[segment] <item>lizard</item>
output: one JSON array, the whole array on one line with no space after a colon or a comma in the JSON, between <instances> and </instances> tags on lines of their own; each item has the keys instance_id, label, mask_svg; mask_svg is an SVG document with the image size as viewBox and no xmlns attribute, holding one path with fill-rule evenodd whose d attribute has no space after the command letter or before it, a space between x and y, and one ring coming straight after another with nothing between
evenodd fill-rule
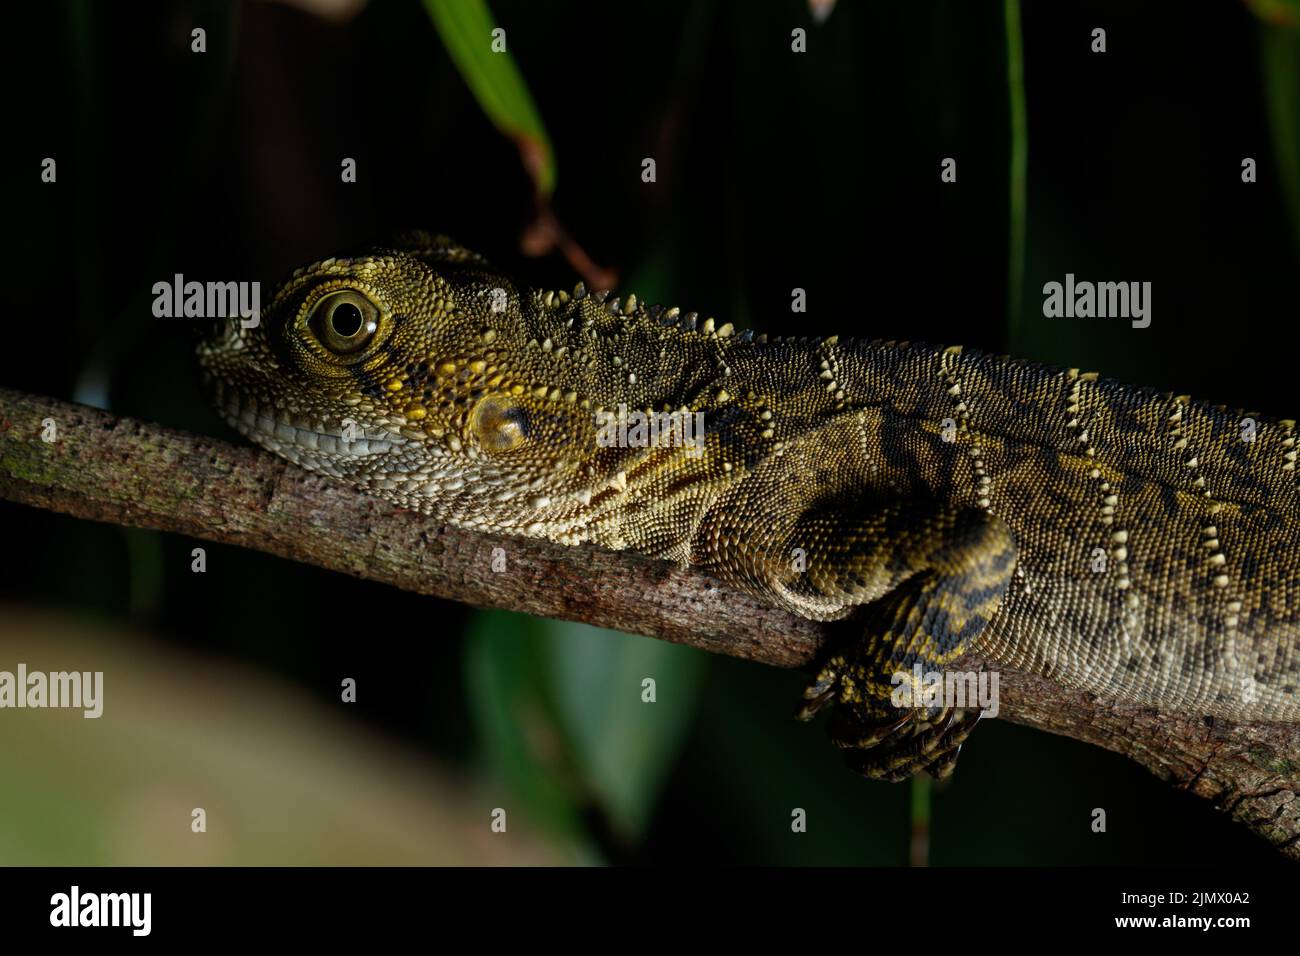
<instances>
[{"instance_id":1,"label":"lizard","mask_svg":"<svg viewBox=\"0 0 1300 956\"><path fill-rule=\"evenodd\" d=\"M705 571L785 609L822 622L852 617L858 638L823 658L804 690L797 714L806 720L831 705L830 734L852 769L870 778L897 782L921 772L946 778L982 712L943 699L898 706L899 675L940 672L968 651L1091 693L1177 713L1241 720L1300 722L1300 497L1296 421L1253 415L1084 373L965 350L895 341L766 337L687 312L575 287L572 292L526 288L447 236L414 231L357 255L329 258L296 271L275 293L255 326L233 320L198 347L202 372L223 418L254 442L297 464L460 528L638 552ZM702 425L698 442L602 439L602 426L637 415L689 416Z\"/></svg>"}]
</instances>

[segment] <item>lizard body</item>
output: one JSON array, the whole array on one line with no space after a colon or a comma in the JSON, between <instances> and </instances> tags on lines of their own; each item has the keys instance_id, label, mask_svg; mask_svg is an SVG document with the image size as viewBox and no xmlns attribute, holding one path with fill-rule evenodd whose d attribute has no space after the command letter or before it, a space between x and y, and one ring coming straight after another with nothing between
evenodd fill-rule
<instances>
[{"instance_id":1,"label":"lizard body","mask_svg":"<svg viewBox=\"0 0 1300 956\"><path fill-rule=\"evenodd\" d=\"M329 260L301 270L278 291L257 329L231 328L199 352L225 418L250 438L293 461L458 526L638 552L703 568L808 618L833 619L860 612L865 635L855 650L830 657L805 692L805 717L833 701L832 734L860 773L895 780L923 769L946 776L976 717L953 707L899 711L889 704L890 675L919 663L938 668L969 650L1088 691L1169 711L1250 720L1300 721L1300 502L1295 425L1062 370L981 354L902 343L754 337L688 314L595 295L523 289L450 240L420 232L363 257ZM600 442L600 419L620 409L703 417L702 448L667 442Z\"/></svg>"}]
</instances>

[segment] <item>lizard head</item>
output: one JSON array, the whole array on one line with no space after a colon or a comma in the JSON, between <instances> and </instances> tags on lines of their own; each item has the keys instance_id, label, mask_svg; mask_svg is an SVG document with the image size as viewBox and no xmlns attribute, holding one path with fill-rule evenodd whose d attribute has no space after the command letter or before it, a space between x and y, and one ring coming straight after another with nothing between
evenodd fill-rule
<instances>
[{"instance_id":1,"label":"lizard head","mask_svg":"<svg viewBox=\"0 0 1300 956\"><path fill-rule=\"evenodd\" d=\"M397 246L355 258L331 258L299 270L276 291L254 328L233 319L198 351L205 378L225 419L251 440L304 467L330 475L388 499L468 526L518 533L557 533L567 514L575 513L619 472L618 449L601 448L581 367L535 339L563 323L554 313L569 296L522 291L476 256L442 237L414 233Z\"/></svg>"}]
</instances>

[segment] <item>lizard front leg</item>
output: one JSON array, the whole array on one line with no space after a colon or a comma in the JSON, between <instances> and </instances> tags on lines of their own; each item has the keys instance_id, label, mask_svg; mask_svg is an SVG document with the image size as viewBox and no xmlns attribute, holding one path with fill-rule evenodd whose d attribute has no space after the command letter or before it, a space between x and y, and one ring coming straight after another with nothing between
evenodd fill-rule
<instances>
[{"instance_id":1,"label":"lizard front leg","mask_svg":"<svg viewBox=\"0 0 1300 956\"><path fill-rule=\"evenodd\" d=\"M935 706L917 705L922 693L914 678L916 664L922 673L939 672L966 652L1000 605L1015 569L1016 545L1005 523L981 510L940 507L933 511L893 505L865 522L841 528L837 537L825 537L826 522L816 515L797 523L794 535L822 532L809 539L807 586L824 597L863 597L862 584L885 576L897 582L887 593L866 605L863 636L852 649L831 656L806 688L798 716L807 720L829 703L835 703L830 734L837 745L846 749L849 767L870 778L899 781L925 769L939 779L952 774L962 744L979 719L979 709L957 709L951 701ZM910 691L902 708L894 703L901 679Z\"/></svg>"},{"instance_id":2,"label":"lizard front leg","mask_svg":"<svg viewBox=\"0 0 1300 956\"><path fill-rule=\"evenodd\" d=\"M852 648L830 656L806 687L798 716L808 719L829 704L835 704L829 731L853 770L871 778L898 781L925 769L941 779L953 771L961 745L979 719L979 711L947 705L924 706L913 676L917 663L922 673L938 672L965 653L998 608L1015 572L1017 549L1006 523L982 510L916 501L889 501L873 505L841 501L824 503L798 517L776 548L774 538L752 544L747 558L728 562L734 572L742 569L750 582L798 612L821 619L842 617L861 604L864 633ZM894 703L900 686L898 674L912 692L905 707Z\"/></svg>"}]
</instances>

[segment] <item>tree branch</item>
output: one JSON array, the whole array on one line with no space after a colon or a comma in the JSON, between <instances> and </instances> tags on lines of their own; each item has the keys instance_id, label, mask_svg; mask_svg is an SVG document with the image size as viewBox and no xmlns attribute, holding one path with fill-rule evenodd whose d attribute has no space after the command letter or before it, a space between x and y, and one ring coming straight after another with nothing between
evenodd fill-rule
<instances>
[{"instance_id":1,"label":"tree branch","mask_svg":"<svg viewBox=\"0 0 1300 956\"><path fill-rule=\"evenodd\" d=\"M822 625L774 608L697 572L634 555L468 532L444 526L295 467L273 455L51 399L0 389L0 498L93 520L160 530L247 547L408 590L476 605L581 621L782 667L806 666L829 641L850 633L850 625ZM1232 724L1169 714L1111 701L970 654L958 667L999 670L1000 717L1099 745L1135 760L1171 784L1210 800L1295 860L1300 858L1300 725ZM496 548L504 549L505 571L492 571ZM55 442L41 439L45 420L53 421Z\"/></svg>"}]
</instances>

